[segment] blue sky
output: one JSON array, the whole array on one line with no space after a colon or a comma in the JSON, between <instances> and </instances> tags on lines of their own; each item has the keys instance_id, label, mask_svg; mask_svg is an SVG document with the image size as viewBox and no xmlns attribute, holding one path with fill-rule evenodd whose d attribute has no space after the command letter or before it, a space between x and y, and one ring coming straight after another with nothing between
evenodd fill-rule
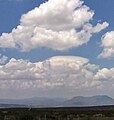
<instances>
[{"instance_id":1,"label":"blue sky","mask_svg":"<svg viewBox=\"0 0 114 120\"><path fill-rule=\"evenodd\" d=\"M16 59L12 62L17 62L16 69L17 71L21 69L17 67L20 61L20 59L24 61L22 63L22 67L24 63L27 60L31 62L31 64L38 63L39 65L39 61L44 62L48 59L51 61L51 58L55 56L75 56L75 57L79 56L83 58L83 59L87 58L90 62L86 62L86 65L91 64L91 65L99 66L99 68L93 72L95 74L93 79L98 79L95 81L96 87L91 91L91 86L90 88L83 88L82 92L80 92L80 88L76 90L79 91L77 94L70 87L61 89L61 91L69 90L73 92L65 93L65 97L68 97L78 95L84 95L85 89L88 91L87 95L92 95L96 91L95 95L99 93L102 94L108 94L114 97L110 91L113 89L107 91L105 86L106 82L101 82L105 80L111 79L109 85L112 84L113 77L109 75L113 73L114 59L114 45L113 43L114 39L113 37L114 33L109 31L114 31L114 19L113 15L114 7L114 0L105 0L105 2L102 0L84 0L84 3L75 9L82 8L86 11L86 8L83 8L83 5L87 5L85 6L90 8L85 15L82 22L85 22L81 24L80 23L81 20L76 23L74 21L73 25L77 26L78 22L80 27L73 27L76 31L84 30L84 25L86 25L88 33L81 35L88 41L84 41L81 37L83 43L78 43L78 41L74 41L77 42L73 44L73 42L65 43L61 39L55 40L55 42L48 43L48 38L50 40L47 35L47 39L46 43L42 43L42 41L46 42L43 37L40 42L37 41L39 36L39 32L37 33L37 37L33 35L36 43L30 42L31 40L27 42L28 36L25 41L21 38L12 40L9 42L7 42L8 39L6 35L3 35L3 33L10 33L13 37L12 29L17 28L17 26L32 27L32 24L34 24L38 27L45 28L45 30L52 30L52 32L62 32L66 32L66 28L69 29L66 20L65 28L57 28L54 21L50 22L47 19L51 20L51 15L48 10L48 9L53 10L53 15L56 11L60 16L62 11L57 11L50 8L57 3L47 1L43 0L0 0L0 56L3 62L3 57L6 57L5 61L1 65L3 68L4 66L8 69L6 66L10 64L11 59ZM47 7L47 15L48 16L38 15L41 16L36 19L34 16L41 13L35 13L35 7L39 8L39 5L43 6L43 10ZM63 17L63 22L59 17L55 15L57 23L63 24L65 19ZM37 95L36 91L40 89L36 89L32 90L30 88L31 95L36 96L40 96L42 95ZM1 98L6 96L8 94L14 98L15 98L15 94L14 97L10 91L10 94L7 90L4 94L0 96ZM60 97L63 96L58 94L58 86L54 90L53 97L55 93ZM18 78L18 80L22 79L28 79L27 77L20 74L21 77ZM51 94L50 90L45 91L43 88L43 90L47 96ZM21 98L24 97L20 95L21 91L14 87ZM32 30L30 31L36 30L40 31L39 28L28 28ZM88 29L88 24L93 25L89 31ZM44 1L50 4L50 7L45 5ZM21 34L17 32L17 37L21 36ZM108 46L106 45L110 39L110 45ZM27 89L23 89L26 95L28 87ZM100 85L104 88L97 89ZM97 32L90 32L95 30L93 29L97 29ZM34 76L30 76L30 80L34 78ZM11 86L9 86L8 90L11 91ZM80 2L80 0L70 0L72 1L76 1ZM66 19L71 15L67 14ZM106 36L101 40L102 35ZM94 17L92 14L92 9L94 12ZM17 77L9 79L13 80L17 78ZM32 10L31 15L28 12ZM72 58L68 58L69 63L71 59ZM79 12L79 13L81 17L82 12ZM90 35L90 38L86 38L86 37ZM7 79L6 75L3 79ZM66 0L66 5L69 0ZM20 17L26 14L23 18ZM97 26L98 22L101 25ZM6 73L12 76L13 74ZM87 84L88 80L84 82ZM110 37L106 34L109 33ZM72 74L71 72L66 75ZM72 37L78 37L73 35ZM6 44L2 42L6 41ZM12 44L16 44L13 47ZM43 36L46 34L45 32L44 35L40 34ZM57 5L61 3L58 2ZM86 17L87 13L89 15ZM59 78L54 78L57 80ZM77 79L76 77L72 79ZM87 79L86 77L82 79ZM24 81L28 84L26 80ZM41 4L44 3L44 6ZM17 49L16 47L21 48ZM43 19L41 21L39 19ZM16 83L13 85L17 84L19 83ZM33 95L33 91L35 94ZM1 86L2 91L3 90ZM56 0L59 1L61 0ZM27 22L28 19L28 24ZM56 44L57 41L57 46ZM59 58L62 59L64 58ZM84 68L85 70L85 65ZM52 73L55 74L57 73ZM82 84L84 83L79 83ZM95 83L90 83L93 84ZM38 23L37 22L38 19Z\"/></svg>"}]
</instances>

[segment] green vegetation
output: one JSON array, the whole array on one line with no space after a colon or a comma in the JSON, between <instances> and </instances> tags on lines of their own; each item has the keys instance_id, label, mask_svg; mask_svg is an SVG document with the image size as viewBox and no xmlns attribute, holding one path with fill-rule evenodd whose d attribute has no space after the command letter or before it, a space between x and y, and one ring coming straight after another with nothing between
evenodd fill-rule
<instances>
[{"instance_id":1,"label":"green vegetation","mask_svg":"<svg viewBox=\"0 0 114 120\"><path fill-rule=\"evenodd\" d=\"M0 120L114 120L114 106L106 106L102 107L83 107L79 108L77 107L78 108L74 107L76 108L71 107L63 108L6 108L0 109Z\"/></svg>"}]
</instances>

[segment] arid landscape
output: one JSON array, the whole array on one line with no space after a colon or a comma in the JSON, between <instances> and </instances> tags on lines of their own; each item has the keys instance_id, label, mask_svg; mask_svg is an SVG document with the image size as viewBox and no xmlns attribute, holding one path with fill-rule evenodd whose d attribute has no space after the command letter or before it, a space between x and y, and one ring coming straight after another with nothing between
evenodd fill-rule
<instances>
[{"instance_id":1,"label":"arid landscape","mask_svg":"<svg viewBox=\"0 0 114 120\"><path fill-rule=\"evenodd\" d=\"M0 109L0 120L114 120L114 106L103 106L99 107L74 107L58 108L14 108Z\"/></svg>"}]
</instances>

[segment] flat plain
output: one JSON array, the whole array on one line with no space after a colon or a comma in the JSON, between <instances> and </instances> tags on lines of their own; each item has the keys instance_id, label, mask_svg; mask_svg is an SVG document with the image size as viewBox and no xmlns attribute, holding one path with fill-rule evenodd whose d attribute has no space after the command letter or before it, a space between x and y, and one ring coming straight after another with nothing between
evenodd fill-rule
<instances>
[{"instance_id":1,"label":"flat plain","mask_svg":"<svg viewBox=\"0 0 114 120\"><path fill-rule=\"evenodd\" d=\"M114 106L99 106L97 107L63 107L47 108L29 108L31 107L25 108L1 108L0 111L0 120L114 120Z\"/></svg>"}]
</instances>

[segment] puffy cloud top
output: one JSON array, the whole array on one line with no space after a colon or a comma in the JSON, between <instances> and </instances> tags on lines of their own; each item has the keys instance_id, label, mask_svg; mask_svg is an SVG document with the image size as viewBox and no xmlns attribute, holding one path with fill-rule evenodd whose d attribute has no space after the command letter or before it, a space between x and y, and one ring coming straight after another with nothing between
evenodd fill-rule
<instances>
[{"instance_id":1,"label":"puffy cloud top","mask_svg":"<svg viewBox=\"0 0 114 120\"><path fill-rule=\"evenodd\" d=\"M7 62L8 58L9 57L3 56L5 55L0 54L0 65L5 64Z\"/></svg>"},{"instance_id":2,"label":"puffy cloud top","mask_svg":"<svg viewBox=\"0 0 114 120\"><path fill-rule=\"evenodd\" d=\"M102 40L102 44L103 50L99 56L97 57L102 58L107 58L114 57L114 31L110 31L112 32L107 32L104 36L103 34Z\"/></svg>"},{"instance_id":3,"label":"puffy cloud top","mask_svg":"<svg viewBox=\"0 0 114 120\"><path fill-rule=\"evenodd\" d=\"M69 49L73 47L78 47L88 42L90 39L93 33L99 32L104 29L108 26L108 25L107 21L101 24L99 23L94 27L88 22L93 19L94 12L87 6L83 4L83 1L79 0L49 0L49 1L42 4L38 7L35 8L22 16L20 20L20 25L17 26L17 28L14 28L11 33L3 33L1 37L0 38L0 47L3 48L17 48L21 50L22 51L28 51L35 48L41 47L45 47L50 48L56 50L60 50L60 51Z\"/></svg>"}]
</instances>

